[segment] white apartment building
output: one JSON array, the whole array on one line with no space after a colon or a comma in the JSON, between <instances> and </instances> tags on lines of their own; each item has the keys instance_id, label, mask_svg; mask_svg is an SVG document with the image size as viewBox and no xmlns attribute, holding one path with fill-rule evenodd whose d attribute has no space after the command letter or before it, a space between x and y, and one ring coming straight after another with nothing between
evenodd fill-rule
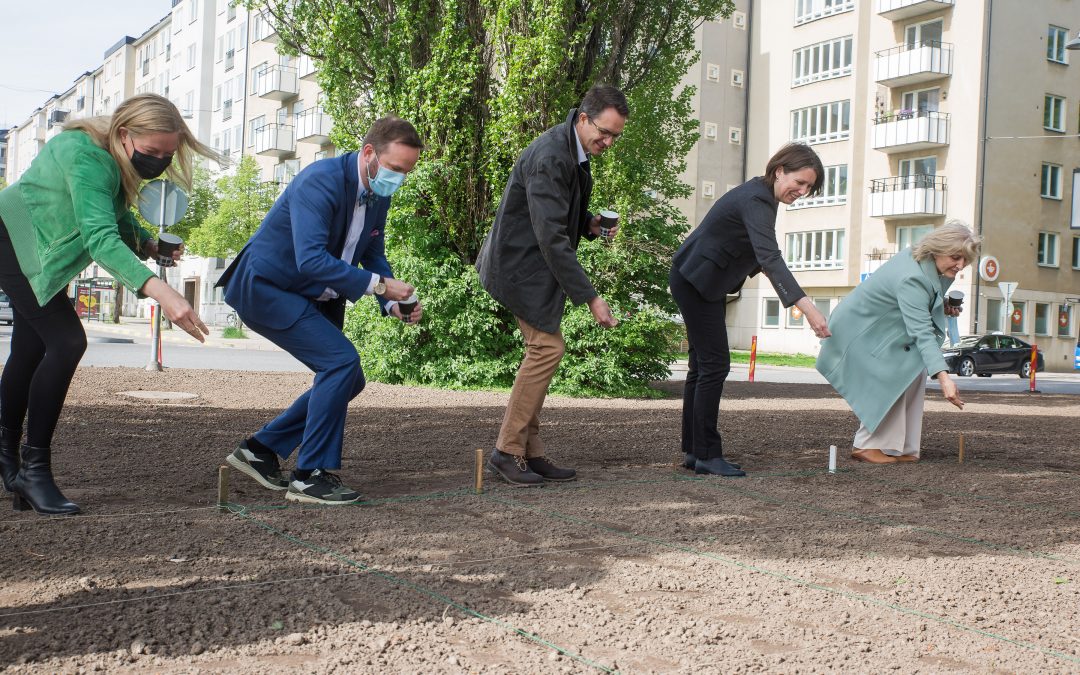
<instances>
[{"instance_id":1,"label":"white apartment building","mask_svg":"<svg viewBox=\"0 0 1080 675\"><path fill-rule=\"evenodd\" d=\"M1080 214L1073 216L1073 195L1066 171L1080 172L1076 91L1080 91L1080 64L1071 66L1063 43L1080 28L1080 7L1067 0L1047 0L1037 3L984 0L799 0L779 2L756 0L752 5L747 162L749 176L759 172L774 151L788 141L806 142L817 150L826 168L825 193L780 209L777 226L779 244L802 287L826 313L884 261L951 217L976 226L985 239L983 253L998 259L999 277L988 283L969 267L953 285L968 294L960 320L962 334L1001 330L1038 344L1051 371L1071 369L1077 331L1076 302L1080 302ZM797 311L784 311L767 281L759 277L748 282L729 314L733 346L746 347L754 334L763 350L816 353L818 343ZM1006 321L998 281L1018 282Z\"/></svg>"}]
</instances>

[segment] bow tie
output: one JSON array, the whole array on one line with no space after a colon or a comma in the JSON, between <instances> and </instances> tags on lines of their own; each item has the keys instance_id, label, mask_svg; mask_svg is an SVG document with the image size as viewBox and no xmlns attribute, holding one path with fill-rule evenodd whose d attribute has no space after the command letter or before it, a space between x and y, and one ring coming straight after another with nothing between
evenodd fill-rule
<instances>
[{"instance_id":1,"label":"bow tie","mask_svg":"<svg viewBox=\"0 0 1080 675\"><path fill-rule=\"evenodd\" d=\"M365 206L371 206L376 202L377 196L373 191L369 190L359 197L358 201Z\"/></svg>"}]
</instances>

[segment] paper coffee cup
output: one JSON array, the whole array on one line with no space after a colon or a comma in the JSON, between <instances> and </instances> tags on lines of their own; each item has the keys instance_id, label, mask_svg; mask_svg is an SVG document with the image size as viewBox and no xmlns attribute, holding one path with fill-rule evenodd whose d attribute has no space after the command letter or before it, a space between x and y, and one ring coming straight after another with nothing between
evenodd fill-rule
<instances>
[{"instance_id":1,"label":"paper coffee cup","mask_svg":"<svg viewBox=\"0 0 1080 675\"><path fill-rule=\"evenodd\" d=\"M952 307L960 307L963 305L964 297L964 292L959 290L952 290L947 293L946 300L947 304Z\"/></svg>"},{"instance_id":2,"label":"paper coffee cup","mask_svg":"<svg viewBox=\"0 0 1080 675\"><path fill-rule=\"evenodd\" d=\"M177 235L166 233L160 233L158 240L158 257L157 262L160 266L167 267L174 266L173 253L179 249L184 241Z\"/></svg>"},{"instance_id":3,"label":"paper coffee cup","mask_svg":"<svg viewBox=\"0 0 1080 675\"><path fill-rule=\"evenodd\" d=\"M610 238L612 229L618 225L619 214L610 210L603 210L599 212L600 218L600 235L606 238Z\"/></svg>"},{"instance_id":4,"label":"paper coffee cup","mask_svg":"<svg viewBox=\"0 0 1080 675\"><path fill-rule=\"evenodd\" d=\"M415 308L418 303L418 296L414 293L408 298L398 302L399 309L403 317L407 318L410 317Z\"/></svg>"}]
</instances>

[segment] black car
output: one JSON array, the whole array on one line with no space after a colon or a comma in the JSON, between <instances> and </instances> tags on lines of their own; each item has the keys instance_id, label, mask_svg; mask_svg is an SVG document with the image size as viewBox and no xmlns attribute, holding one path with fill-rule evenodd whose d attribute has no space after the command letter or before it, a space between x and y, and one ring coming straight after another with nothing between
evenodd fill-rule
<instances>
[{"instance_id":1,"label":"black car","mask_svg":"<svg viewBox=\"0 0 1080 675\"><path fill-rule=\"evenodd\" d=\"M942 348L943 355L951 372L961 376L969 376L975 374L981 377L988 377L996 373L1014 373L1025 379L1030 376L1031 356L1031 345L1012 336L1000 334L978 336L964 336L957 345L947 345ZM1037 372L1045 369L1043 355L1040 351L1037 356Z\"/></svg>"},{"instance_id":2,"label":"black car","mask_svg":"<svg viewBox=\"0 0 1080 675\"><path fill-rule=\"evenodd\" d=\"M5 323L8 325L12 325L13 321L13 311L8 297L5 293L0 293L0 323Z\"/></svg>"}]
</instances>

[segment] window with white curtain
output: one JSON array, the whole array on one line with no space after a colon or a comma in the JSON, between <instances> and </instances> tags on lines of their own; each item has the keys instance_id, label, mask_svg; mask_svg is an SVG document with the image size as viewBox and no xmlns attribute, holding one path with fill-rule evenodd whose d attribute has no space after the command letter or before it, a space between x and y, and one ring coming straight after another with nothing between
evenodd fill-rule
<instances>
[{"instance_id":1,"label":"window with white curtain","mask_svg":"<svg viewBox=\"0 0 1080 675\"><path fill-rule=\"evenodd\" d=\"M792 126L791 141L812 144L844 140L850 138L850 100L842 100L803 108L792 111Z\"/></svg>"},{"instance_id":2,"label":"window with white curtain","mask_svg":"<svg viewBox=\"0 0 1080 675\"><path fill-rule=\"evenodd\" d=\"M798 86L821 80L830 79L850 75L852 71L852 36L846 36L796 49L793 53L793 65L792 86Z\"/></svg>"},{"instance_id":3,"label":"window with white curtain","mask_svg":"<svg viewBox=\"0 0 1080 675\"><path fill-rule=\"evenodd\" d=\"M810 231L790 233L786 235L785 258L788 267L793 270L840 269L844 267L843 263L845 232L841 229L836 230Z\"/></svg>"}]
</instances>

